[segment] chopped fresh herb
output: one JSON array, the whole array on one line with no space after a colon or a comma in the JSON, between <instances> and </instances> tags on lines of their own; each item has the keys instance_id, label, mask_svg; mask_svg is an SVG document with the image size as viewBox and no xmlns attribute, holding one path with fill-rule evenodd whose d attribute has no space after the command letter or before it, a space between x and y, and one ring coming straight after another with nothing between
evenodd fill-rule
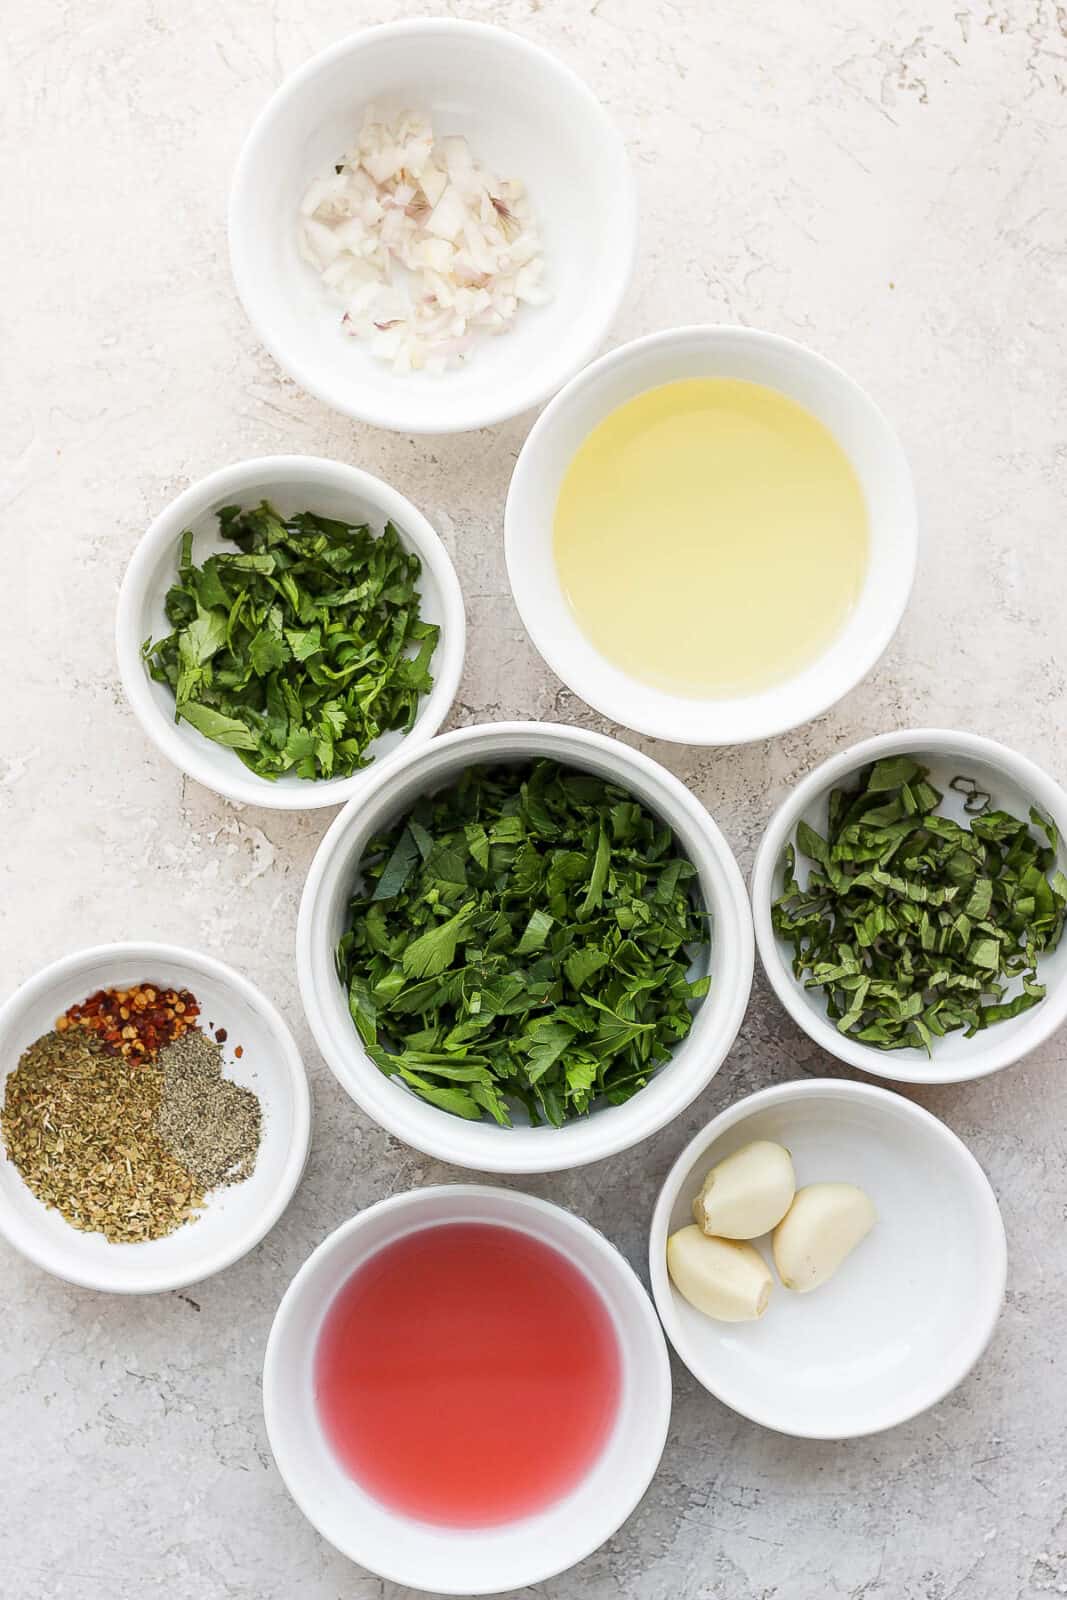
<instances>
[{"instance_id":1,"label":"chopped fresh herb","mask_svg":"<svg viewBox=\"0 0 1067 1600\"><path fill-rule=\"evenodd\" d=\"M419 557L405 549L392 522L376 538L369 529L306 512L285 520L266 501L253 510L225 507L219 513L220 533L238 548L211 556L199 567L192 562L192 532L182 534L177 580L166 596L166 612L174 631L160 641L147 640L142 652L153 679L168 684L176 696L175 720L184 720L208 738L231 749L255 774L272 780L291 772L306 780L346 776L369 764L368 747L383 732L413 726L421 697L433 686L430 665L440 629L420 618Z\"/></svg>"},{"instance_id":2,"label":"chopped fresh herb","mask_svg":"<svg viewBox=\"0 0 1067 1600\"><path fill-rule=\"evenodd\" d=\"M689 979L694 959L708 943L706 915L695 899L696 869L676 848L672 832L618 785L547 760L517 768L471 767L452 786L418 800L408 815L368 844L337 960L356 1028L374 1063L427 1101L463 1117L510 1124L512 1105L521 1103L532 1121L557 1125L586 1112L598 1096L620 1105L645 1085L691 1026L693 1004L708 991L709 978Z\"/></svg>"},{"instance_id":3,"label":"chopped fresh herb","mask_svg":"<svg viewBox=\"0 0 1067 1600\"><path fill-rule=\"evenodd\" d=\"M932 1039L962 1028L968 1038L992 1024L1019 1015L1045 997L1037 972L1038 957L1055 949L1063 931L1067 906L1067 877L1055 867L1059 838L1054 824L1032 808L1027 822L990 807L990 797L969 777L952 780L972 820L969 828L938 812L944 796L928 782L928 770L909 757L900 757L863 769L856 787L831 792L825 839L802 820L786 853L782 896L771 907L774 930L794 947L793 972L807 987L824 991L829 1018L849 1037L884 1050L916 1047L931 1051ZM796 852L813 863L803 886L796 877Z\"/></svg>"},{"instance_id":4,"label":"chopped fresh herb","mask_svg":"<svg viewBox=\"0 0 1067 1600\"><path fill-rule=\"evenodd\" d=\"M991 808L991 796L985 791L980 789L974 780L969 777L959 775L950 780L949 788L964 796L964 811L969 815L979 815Z\"/></svg>"}]
</instances>

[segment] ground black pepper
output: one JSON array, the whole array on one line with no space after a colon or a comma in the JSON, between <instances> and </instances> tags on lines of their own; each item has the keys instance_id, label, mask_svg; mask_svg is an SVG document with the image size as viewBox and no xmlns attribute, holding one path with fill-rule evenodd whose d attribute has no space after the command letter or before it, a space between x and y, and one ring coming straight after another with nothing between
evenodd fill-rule
<instances>
[{"instance_id":1,"label":"ground black pepper","mask_svg":"<svg viewBox=\"0 0 1067 1600\"><path fill-rule=\"evenodd\" d=\"M257 1095L224 1076L220 1044L193 1028L160 1051L157 1062L163 1081L157 1124L162 1144L205 1190L241 1182L252 1173L260 1141L262 1116Z\"/></svg>"}]
</instances>

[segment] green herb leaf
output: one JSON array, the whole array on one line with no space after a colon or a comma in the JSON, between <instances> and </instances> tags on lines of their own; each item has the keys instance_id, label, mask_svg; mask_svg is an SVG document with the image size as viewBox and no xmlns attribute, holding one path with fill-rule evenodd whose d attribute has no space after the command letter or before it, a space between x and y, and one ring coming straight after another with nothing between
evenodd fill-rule
<instances>
[{"instance_id":1,"label":"green herb leaf","mask_svg":"<svg viewBox=\"0 0 1067 1600\"><path fill-rule=\"evenodd\" d=\"M793 972L806 988L823 990L828 1015L841 1033L883 1049L916 1047L929 1051L932 1039L962 1028L968 1035L1021 1013L1041 1000L1045 990L1037 980L1037 957L1057 947L1067 915L1067 876L1054 865L1059 842L1052 824L1032 809L1028 823L990 807L990 796L965 774L952 779L950 788L963 797L970 828L938 813L942 795L927 781L928 771L911 757L896 757L868 768L854 788L834 790L828 801L826 839L802 820L796 830L796 855L810 862L805 882L800 882L792 846L784 854L782 892L771 909L774 931L793 947Z\"/></svg>"},{"instance_id":2,"label":"green herb leaf","mask_svg":"<svg viewBox=\"0 0 1067 1600\"><path fill-rule=\"evenodd\" d=\"M458 943L474 910L473 905L468 905L445 922L431 928L405 948L402 960L403 970L408 977L422 978L438 975L449 967L455 958Z\"/></svg>"},{"instance_id":3,"label":"green herb leaf","mask_svg":"<svg viewBox=\"0 0 1067 1600\"><path fill-rule=\"evenodd\" d=\"M466 1117L485 1115L504 1125L519 1104L531 1119L556 1126L586 1113L597 1098L620 1104L642 1088L691 1026L692 1011L711 981L692 966L708 942L706 918L694 900L695 870L676 850L669 830L615 785L544 760L520 769L472 767L449 787L425 799L368 846L336 958L355 1026L380 1069L432 1103Z\"/></svg>"},{"instance_id":4,"label":"green herb leaf","mask_svg":"<svg viewBox=\"0 0 1067 1600\"><path fill-rule=\"evenodd\" d=\"M385 732L412 727L422 698L432 687L431 663L440 630L419 617L419 558L407 550L391 522L377 538L369 530L306 512L284 520L266 503L251 509L228 507L219 512L220 531L237 549L210 556L200 568L192 562L193 533L183 533L179 548L177 580L166 595L165 609L173 631L157 641L147 640L142 652L150 675L174 691L177 712L207 737L234 749L250 769L269 780L290 773L309 779L348 775L369 764L371 746Z\"/></svg>"},{"instance_id":5,"label":"green herb leaf","mask_svg":"<svg viewBox=\"0 0 1067 1600\"><path fill-rule=\"evenodd\" d=\"M256 748L257 736L243 723L196 702L186 702L181 709L182 718L187 721L200 732L215 742L237 750L251 750Z\"/></svg>"}]
</instances>

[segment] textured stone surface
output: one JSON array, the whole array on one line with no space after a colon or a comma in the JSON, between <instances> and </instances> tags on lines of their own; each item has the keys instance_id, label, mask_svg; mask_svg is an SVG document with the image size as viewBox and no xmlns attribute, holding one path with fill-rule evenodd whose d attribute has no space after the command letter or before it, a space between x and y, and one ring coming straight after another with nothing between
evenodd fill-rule
<instances>
[{"instance_id":1,"label":"textured stone surface","mask_svg":"<svg viewBox=\"0 0 1067 1600\"><path fill-rule=\"evenodd\" d=\"M399 1591L355 1570L321 1541L288 1499L269 1457L260 1413L260 1355L277 1298L308 1250L337 1222L385 1192L451 1175L369 1127L337 1087L310 1043L296 993L291 949L301 880L328 818L236 809L183 779L151 750L122 701L110 643L116 584L145 523L179 488L225 461L281 449L329 454L384 474L426 510L455 554L470 611L470 651L454 722L534 715L600 725L540 664L508 597L499 539L503 494L529 418L469 437L422 442L354 426L298 392L257 345L229 285L223 222L229 170L250 120L283 74L352 27L404 14L396 0L88 0L9 0L2 51L3 193L15 225L4 253L4 385L0 406L5 622L0 632L0 968L4 990L78 944L138 935L191 942L237 963L279 1001L304 1045L317 1108L315 1147L305 1183L283 1221L246 1261L189 1293L127 1303L65 1288L0 1246L4 1315L0 1354L0 1588L6 1600L398 1600ZM757 324L811 342L866 384L898 423L917 475L925 535L918 592L895 644L875 674L828 717L779 741L724 753L644 744L707 802L746 866L768 812L800 773L848 740L909 722L967 726L1007 740L1067 779L1063 445L1067 23L1053 0L827 1L798 8L781 0L468 0L442 9L512 26L575 65L619 119L639 177L644 233L636 284L612 339L701 318ZM883 1437L841 1445L792 1442L743 1422L704 1394L677 1365L675 1418L660 1475L627 1527L579 1570L540 1587L545 1596L640 1600L1029 1600L1067 1592L1064 1234L1064 1036L996 1080L919 1095L969 1142L998 1188L1011 1242L1010 1296L992 1348L971 1379L935 1411ZM832 1070L759 985L737 1048L698 1105L644 1148L591 1170L528 1184L594 1219L640 1264L656 1185L685 1139L727 1101L768 1082Z\"/></svg>"}]
</instances>

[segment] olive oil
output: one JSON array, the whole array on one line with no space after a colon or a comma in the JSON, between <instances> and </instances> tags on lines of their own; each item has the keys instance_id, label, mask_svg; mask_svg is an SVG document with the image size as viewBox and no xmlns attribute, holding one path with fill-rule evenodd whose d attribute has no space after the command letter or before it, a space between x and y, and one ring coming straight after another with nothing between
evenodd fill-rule
<instances>
[{"instance_id":1,"label":"olive oil","mask_svg":"<svg viewBox=\"0 0 1067 1600\"><path fill-rule=\"evenodd\" d=\"M795 401L763 385L732 379L690 379L645 391L611 413L581 443L561 482L554 522L555 559L563 590L582 630L601 654L631 676L675 694L722 698L758 692L797 673L816 659L840 632L859 596L867 564L868 528L864 494L846 454L826 427Z\"/></svg>"}]
</instances>

